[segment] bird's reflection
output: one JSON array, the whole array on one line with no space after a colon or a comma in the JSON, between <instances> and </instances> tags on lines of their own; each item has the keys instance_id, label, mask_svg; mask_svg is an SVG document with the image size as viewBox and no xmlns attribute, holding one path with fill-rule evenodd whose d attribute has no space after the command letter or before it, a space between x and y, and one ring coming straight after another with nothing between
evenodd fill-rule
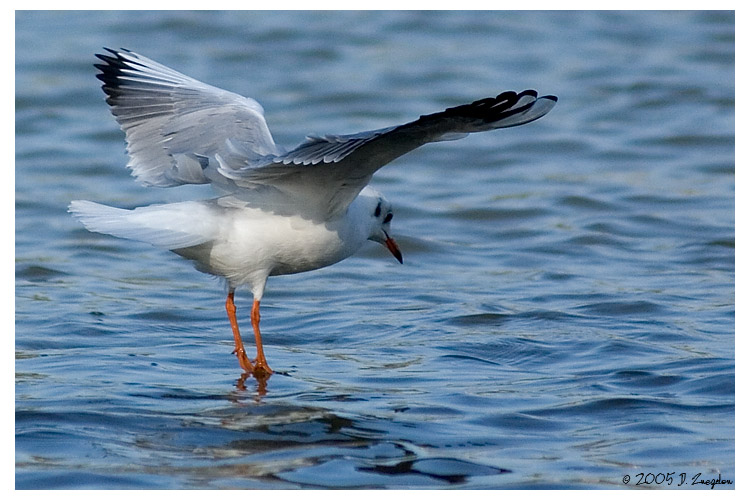
<instances>
[{"instance_id":1,"label":"bird's reflection","mask_svg":"<svg viewBox=\"0 0 750 500\"><path fill-rule=\"evenodd\" d=\"M238 378L235 384L238 390L245 391L247 390L247 386L246 381L251 375L257 382L257 395L260 397L267 395L267 383L272 374L266 373L261 373L257 374L245 372L243 372L239 379Z\"/></svg>"}]
</instances>

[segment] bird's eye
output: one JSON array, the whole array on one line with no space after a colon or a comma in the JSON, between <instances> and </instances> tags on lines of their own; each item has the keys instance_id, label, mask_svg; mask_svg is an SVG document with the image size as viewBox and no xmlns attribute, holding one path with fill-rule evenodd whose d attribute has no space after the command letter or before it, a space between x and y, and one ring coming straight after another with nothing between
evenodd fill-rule
<instances>
[{"instance_id":1,"label":"bird's eye","mask_svg":"<svg viewBox=\"0 0 750 500\"><path fill-rule=\"evenodd\" d=\"M374 214L375 217L379 217L381 213L381 203L379 202L376 207Z\"/></svg>"},{"instance_id":2,"label":"bird's eye","mask_svg":"<svg viewBox=\"0 0 750 500\"><path fill-rule=\"evenodd\" d=\"M392 219L393 218L393 214L392 213L388 213L385 217L384 219L384 223L389 223Z\"/></svg>"}]
</instances>

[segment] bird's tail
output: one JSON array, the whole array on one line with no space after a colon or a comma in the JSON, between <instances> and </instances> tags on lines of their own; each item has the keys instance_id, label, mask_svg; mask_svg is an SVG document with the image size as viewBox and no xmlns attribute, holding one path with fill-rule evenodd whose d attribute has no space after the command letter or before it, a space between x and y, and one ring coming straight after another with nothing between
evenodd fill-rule
<instances>
[{"instance_id":1,"label":"bird's tail","mask_svg":"<svg viewBox=\"0 0 750 500\"><path fill-rule=\"evenodd\" d=\"M189 202L141 207L131 210L112 207L85 200L71 201L68 211L84 225L89 231L107 234L118 237L146 242L161 248L172 250L194 246L210 240L215 229L211 222L211 217L200 217L199 212L211 209L200 202Z\"/></svg>"}]
</instances>

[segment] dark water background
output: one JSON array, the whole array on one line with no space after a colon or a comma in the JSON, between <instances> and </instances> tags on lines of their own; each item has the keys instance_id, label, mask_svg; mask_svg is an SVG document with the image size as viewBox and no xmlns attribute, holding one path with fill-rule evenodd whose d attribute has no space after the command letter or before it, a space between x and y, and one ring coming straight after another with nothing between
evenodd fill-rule
<instances>
[{"instance_id":1,"label":"dark water background","mask_svg":"<svg viewBox=\"0 0 750 500\"><path fill-rule=\"evenodd\" d=\"M16 488L709 488L680 483L680 475L735 480L734 221L734 15L730 12L200 12L16 12L15 319L15 444ZM423 114L513 89L533 88L560 96L560 103L547 117L530 125L425 147L382 170L373 183L395 203L394 231L406 258L402 267L376 244L336 266L303 275L271 278L263 304L264 341L274 375L263 390L251 378L241 390L221 284L171 254L137 243L88 233L65 212L70 199L88 199L125 207L211 195L201 189L144 189L126 171L123 136L105 105L92 65L101 46L128 47L197 78L260 100L277 143L291 148L310 133L348 133L403 123ZM237 295L242 328L249 333L249 292ZM641 472L652 485L636 486Z\"/></svg>"}]
</instances>

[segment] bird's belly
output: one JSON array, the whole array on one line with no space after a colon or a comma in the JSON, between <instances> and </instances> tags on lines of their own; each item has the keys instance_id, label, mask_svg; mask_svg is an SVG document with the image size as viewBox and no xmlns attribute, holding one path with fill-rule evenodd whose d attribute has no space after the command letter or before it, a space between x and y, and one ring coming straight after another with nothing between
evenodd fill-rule
<instances>
[{"instance_id":1,"label":"bird's belly","mask_svg":"<svg viewBox=\"0 0 750 500\"><path fill-rule=\"evenodd\" d=\"M366 239L348 237L346 229L336 224L317 224L299 217L271 216L265 215L261 218L246 216L236 216L231 223L224 225L220 231L220 236L210 244L210 248L197 252L180 251L182 255L197 261L199 269L226 278L234 285L249 284L263 280L268 276L299 273L325 267L352 255Z\"/></svg>"}]
</instances>

